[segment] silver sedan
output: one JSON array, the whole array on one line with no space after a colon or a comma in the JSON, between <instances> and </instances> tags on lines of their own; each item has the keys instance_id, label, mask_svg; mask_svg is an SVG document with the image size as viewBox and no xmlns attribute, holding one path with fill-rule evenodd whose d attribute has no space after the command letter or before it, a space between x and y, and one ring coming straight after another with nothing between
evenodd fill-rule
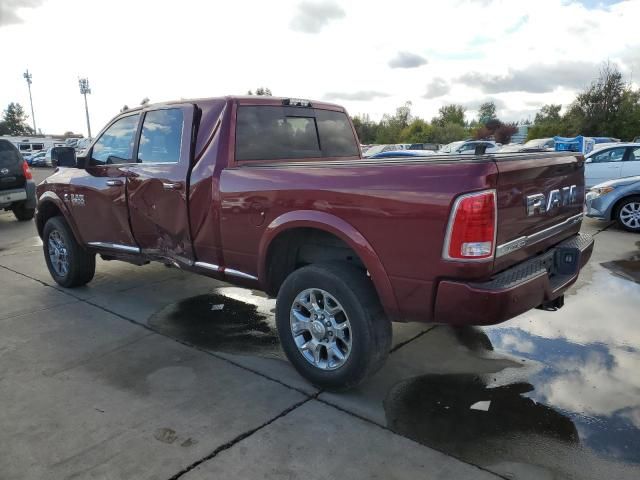
<instances>
[{"instance_id":1,"label":"silver sedan","mask_svg":"<svg viewBox=\"0 0 640 480\"><path fill-rule=\"evenodd\" d=\"M598 184L591 188L586 196L587 216L608 221L617 221L623 229L633 232L640 233L640 176L633 176L609 181Z\"/></svg>"}]
</instances>

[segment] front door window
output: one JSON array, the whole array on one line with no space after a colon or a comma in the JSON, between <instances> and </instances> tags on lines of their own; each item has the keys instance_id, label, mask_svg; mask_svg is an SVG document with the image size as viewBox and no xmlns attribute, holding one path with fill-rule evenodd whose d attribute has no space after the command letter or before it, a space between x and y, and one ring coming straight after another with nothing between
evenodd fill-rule
<instances>
[{"instance_id":1,"label":"front door window","mask_svg":"<svg viewBox=\"0 0 640 480\"><path fill-rule=\"evenodd\" d=\"M140 115L136 114L119 119L108 128L94 145L92 149L91 160L91 165L109 165L116 164L131 163L137 128Z\"/></svg>"}]
</instances>

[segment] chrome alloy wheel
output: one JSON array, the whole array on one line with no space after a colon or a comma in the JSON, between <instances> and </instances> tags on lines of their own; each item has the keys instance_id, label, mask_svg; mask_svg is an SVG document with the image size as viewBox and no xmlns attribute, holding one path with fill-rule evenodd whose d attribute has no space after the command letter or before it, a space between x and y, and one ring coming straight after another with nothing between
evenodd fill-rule
<instances>
[{"instance_id":1,"label":"chrome alloy wheel","mask_svg":"<svg viewBox=\"0 0 640 480\"><path fill-rule=\"evenodd\" d=\"M292 305L290 313L290 325L292 334L299 351L308 362L317 368L328 371L340 368L347 360L351 351L352 339L351 328L347 314L341 304L330 294L322 289L311 288L303 291L297 295Z\"/></svg>"},{"instance_id":2,"label":"chrome alloy wheel","mask_svg":"<svg viewBox=\"0 0 640 480\"><path fill-rule=\"evenodd\" d=\"M636 229L640 228L640 202L629 202L620 210L619 217L621 222L629 228Z\"/></svg>"},{"instance_id":3,"label":"chrome alloy wheel","mask_svg":"<svg viewBox=\"0 0 640 480\"><path fill-rule=\"evenodd\" d=\"M53 230L49 235L47 242L49 258L53 269L58 276L65 277L69 270L69 262L68 251L60 232L57 230Z\"/></svg>"}]
</instances>

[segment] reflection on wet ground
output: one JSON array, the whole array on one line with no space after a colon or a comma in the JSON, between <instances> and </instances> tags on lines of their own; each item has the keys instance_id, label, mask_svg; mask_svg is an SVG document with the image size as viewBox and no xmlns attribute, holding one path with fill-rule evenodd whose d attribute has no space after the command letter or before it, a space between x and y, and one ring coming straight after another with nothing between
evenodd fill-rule
<instances>
[{"instance_id":1,"label":"reflection on wet ground","mask_svg":"<svg viewBox=\"0 0 640 480\"><path fill-rule=\"evenodd\" d=\"M637 278L639 257L627 256L626 260L591 264L571 292L564 308L556 312L532 311L503 324L484 328L438 326L395 351L380 374L359 389L339 395L322 394L329 402L379 423L408 438L513 479L579 478L640 479L640 286ZM212 293L189 298L166 307L149 318L149 325L157 331L209 350L281 357L273 316L274 303L257 292L225 286Z\"/></svg>"},{"instance_id":2,"label":"reflection on wet ground","mask_svg":"<svg viewBox=\"0 0 640 480\"><path fill-rule=\"evenodd\" d=\"M628 260L619 260L602 263L601 265L608 269L613 273L627 279L640 283L640 255L637 255Z\"/></svg>"},{"instance_id":3,"label":"reflection on wet ground","mask_svg":"<svg viewBox=\"0 0 640 480\"><path fill-rule=\"evenodd\" d=\"M237 353L249 353L280 356L280 348L273 316L259 311L257 305L216 293L210 293L185 299L167 306L150 317L148 324L156 331L204 349Z\"/></svg>"}]
</instances>

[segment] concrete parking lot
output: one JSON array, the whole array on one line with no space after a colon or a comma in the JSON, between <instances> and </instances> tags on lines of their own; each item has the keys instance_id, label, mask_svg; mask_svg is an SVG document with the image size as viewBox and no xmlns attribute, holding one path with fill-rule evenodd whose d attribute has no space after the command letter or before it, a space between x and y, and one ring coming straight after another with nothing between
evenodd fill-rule
<instances>
[{"instance_id":1,"label":"concrete parking lot","mask_svg":"<svg viewBox=\"0 0 640 480\"><path fill-rule=\"evenodd\" d=\"M553 478L640 479L640 237L587 218L582 228L596 236L593 258L566 298L566 307L556 312L532 311L504 324L485 328L455 328L417 324L395 325L393 349L386 366L361 388L340 394L319 391L298 376L280 351L273 321L274 301L258 293L160 265L137 266L99 260L95 279L88 286L72 290L57 288L47 272L33 222L17 222L11 213L2 212L0 222L0 479L78 478L133 479L286 478L479 478L549 479ZM35 176L42 180L49 170L40 169Z\"/></svg>"}]
</instances>

